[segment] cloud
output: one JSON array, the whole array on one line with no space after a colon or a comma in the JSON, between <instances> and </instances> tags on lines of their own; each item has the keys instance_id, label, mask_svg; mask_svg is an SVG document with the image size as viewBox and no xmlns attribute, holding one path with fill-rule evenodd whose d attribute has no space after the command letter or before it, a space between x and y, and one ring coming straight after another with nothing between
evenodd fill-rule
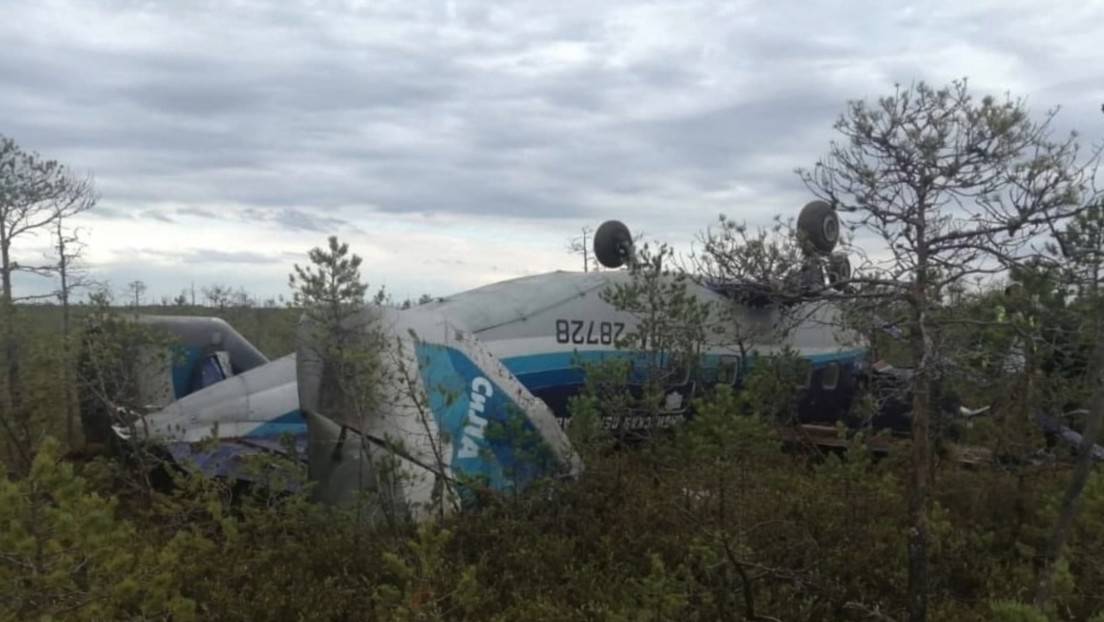
<instances>
[{"instance_id":1,"label":"cloud","mask_svg":"<svg viewBox=\"0 0 1104 622\"><path fill-rule=\"evenodd\" d=\"M796 211L807 197L792 169L811 165L833 137L831 125L847 99L877 97L899 83L969 76L978 91L1025 95L1036 112L1064 103L1057 129L1097 129L1104 85L1093 24L1104 20L1104 8L1090 3L936 2L921 8L867 1L790 3L704 0L441 3L432 1L142 2L127 0L17 0L0 4L0 85L0 131L78 170L94 172L102 199L91 226L114 229L98 234L104 270L125 271L133 238L158 237L165 248L210 247L205 238L219 236L221 253L298 254L330 232L362 241L390 280L419 293L426 277L415 270L428 251L439 255L433 286L454 288L508 275L457 250L519 258L515 273L551 266L575 267L562 242L580 226L614 216L660 237L686 242L720 212L755 223ZM267 284L257 272L254 286L276 290L284 286L282 275ZM433 248L402 242L402 237L432 241ZM262 252L236 244L265 244Z\"/></svg>"},{"instance_id":2,"label":"cloud","mask_svg":"<svg viewBox=\"0 0 1104 622\"><path fill-rule=\"evenodd\" d=\"M217 214L210 210L194 206L187 206L176 209L176 213L181 216L192 216L200 218L205 218L209 219L213 218L217 218Z\"/></svg>"},{"instance_id":3,"label":"cloud","mask_svg":"<svg viewBox=\"0 0 1104 622\"><path fill-rule=\"evenodd\" d=\"M286 259L279 254L269 254L246 251L226 251L217 249L203 248L175 251L153 248L146 248L137 250L137 254L146 255L167 259L173 262L188 264L284 264Z\"/></svg>"},{"instance_id":4,"label":"cloud","mask_svg":"<svg viewBox=\"0 0 1104 622\"><path fill-rule=\"evenodd\" d=\"M358 230L355 226L343 219L310 213L302 210L291 208L281 208L274 210L265 210L251 208L241 211L241 219L243 223L254 224L258 222L271 223L286 230L325 233L332 233L338 230L351 231Z\"/></svg>"},{"instance_id":5,"label":"cloud","mask_svg":"<svg viewBox=\"0 0 1104 622\"><path fill-rule=\"evenodd\" d=\"M147 210L137 215L141 219L150 219L166 223L173 223L177 222L167 215L157 210Z\"/></svg>"}]
</instances>

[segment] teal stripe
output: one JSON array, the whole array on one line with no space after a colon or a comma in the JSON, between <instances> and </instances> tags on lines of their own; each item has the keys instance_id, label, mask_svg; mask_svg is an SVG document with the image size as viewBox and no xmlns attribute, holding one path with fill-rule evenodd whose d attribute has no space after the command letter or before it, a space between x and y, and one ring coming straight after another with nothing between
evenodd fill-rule
<instances>
[{"instance_id":1,"label":"teal stripe","mask_svg":"<svg viewBox=\"0 0 1104 622\"><path fill-rule=\"evenodd\" d=\"M266 437L278 437L284 434L300 435L306 433L306 422L301 411L295 410L268 421L251 430L246 436L255 438Z\"/></svg>"},{"instance_id":2,"label":"teal stripe","mask_svg":"<svg viewBox=\"0 0 1104 622\"><path fill-rule=\"evenodd\" d=\"M565 371L576 369L582 364L597 363L608 360L631 359L645 356L646 352L626 350L618 351L610 350L579 351L547 353L515 356L503 359L504 365L516 376L559 370ZM831 363L848 363L865 356L867 352L865 347L829 353L803 355L803 357L815 366L822 366ZM707 367L719 365L721 355L705 354L703 358L703 365ZM765 357L770 355L753 355L749 358Z\"/></svg>"},{"instance_id":3,"label":"teal stripe","mask_svg":"<svg viewBox=\"0 0 1104 622\"><path fill-rule=\"evenodd\" d=\"M547 353L517 356L503 359L503 364L531 392L559 386L578 386L585 382L584 365L614 360L639 360L647 354L640 351L591 350L583 351ZM804 356L815 368L834 363L843 365L850 364L866 356L866 349L859 348L829 353L812 354ZM720 367L721 355L705 354L702 358L702 366L707 369ZM748 360L746 369L754 364L756 359L767 356L753 354Z\"/></svg>"},{"instance_id":4,"label":"teal stripe","mask_svg":"<svg viewBox=\"0 0 1104 622\"><path fill-rule=\"evenodd\" d=\"M203 349L198 347L178 345L173 347L172 381L175 399L180 399L190 393L193 374L196 363L202 358Z\"/></svg>"}]
</instances>

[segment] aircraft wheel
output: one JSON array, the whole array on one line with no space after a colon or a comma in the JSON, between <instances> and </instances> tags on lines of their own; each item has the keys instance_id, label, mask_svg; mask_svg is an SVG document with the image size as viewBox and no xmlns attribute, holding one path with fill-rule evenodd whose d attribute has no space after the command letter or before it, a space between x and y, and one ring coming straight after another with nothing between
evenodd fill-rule
<instances>
[{"instance_id":1,"label":"aircraft wheel","mask_svg":"<svg viewBox=\"0 0 1104 622\"><path fill-rule=\"evenodd\" d=\"M807 203L801 211L798 220L798 232L815 252L826 254L831 252L837 244L840 233L840 225L837 213L827 202L818 200Z\"/></svg>"},{"instance_id":2,"label":"aircraft wheel","mask_svg":"<svg viewBox=\"0 0 1104 622\"><path fill-rule=\"evenodd\" d=\"M595 256L602 265L608 268L618 268L631 258L633 242L629 228L621 222L616 220L610 220L601 224L594 235L593 244Z\"/></svg>"}]
</instances>

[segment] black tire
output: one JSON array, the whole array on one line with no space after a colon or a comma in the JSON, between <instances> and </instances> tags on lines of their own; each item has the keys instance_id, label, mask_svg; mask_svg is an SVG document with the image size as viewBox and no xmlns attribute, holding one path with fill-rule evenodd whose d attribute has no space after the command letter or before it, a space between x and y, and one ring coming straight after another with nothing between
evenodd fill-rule
<instances>
[{"instance_id":1,"label":"black tire","mask_svg":"<svg viewBox=\"0 0 1104 622\"><path fill-rule=\"evenodd\" d=\"M629 229L621 221L611 220L601 224L594 235L593 248L595 257L604 266L608 268L619 268L627 262L632 254L633 241Z\"/></svg>"},{"instance_id":2,"label":"black tire","mask_svg":"<svg viewBox=\"0 0 1104 622\"><path fill-rule=\"evenodd\" d=\"M841 252L832 254L829 259L827 269L829 281L833 288L842 291L847 288L847 282L852 278L852 270L848 256Z\"/></svg>"},{"instance_id":3,"label":"black tire","mask_svg":"<svg viewBox=\"0 0 1104 622\"><path fill-rule=\"evenodd\" d=\"M840 230L840 225L837 213L827 202L817 200L807 203L801 211L798 220L798 227L799 235L810 249L818 253L827 254L833 250L839 240Z\"/></svg>"}]
</instances>

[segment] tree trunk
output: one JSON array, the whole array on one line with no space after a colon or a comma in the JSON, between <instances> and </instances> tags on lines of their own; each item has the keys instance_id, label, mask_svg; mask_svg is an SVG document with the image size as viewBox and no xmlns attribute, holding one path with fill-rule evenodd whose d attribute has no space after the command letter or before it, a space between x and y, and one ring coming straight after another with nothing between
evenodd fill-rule
<instances>
[{"instance_id":1,"label":"tree trunk","mask_svg":"<svg viewBox=\"0 0 1104 622\"><path fill-rule=\"evenodd\" d=\"M62 227L62 219L58 218L58 239L60 290L60 301L62 309L62 386L66 427L66 437L68 448L73 449L76 444L76 415L74 405L73 385L71 369L72 365L70 342L70 318L68 268L68 258L66 254L66 242Z\"/></svg>"},{"instance_id":2,"label":"tree trunk","mask_svg":"<svg viewBox=\"0 0 1104 622\"><path fill-rule=\"evenodd\" d=\"M10 241L5 238L0 238L0 297L0 310L4 316L0 319L5 363L5 372L7 388L7 411L0 418L12 449L12 456L22 459L24 469L30 467L30 455L16 427L17 421L22 409L22 402L19 381L18 347L15 330L15 310L12 298L10 252Z\"/></svg>"},{"instance_id":3,"label":"tree trunk","mask_svg":"<svg viewBox=\"0 0 1104 622\"><path fill-rule=\"evenodd\" d=\"M909 500L908 504L910 524L907 541L908 575L908 609L910 622L926 622L928 591L928 520L927 509L929 492L930 454L931 383L923 313L922 308L916 308L914 314L910 348L915 366L915 374L911 383L912 397L911 428L912 446Z\"/></svg>"},{"instance_id":4,"label":"tree trunk","mask_svg":"<svg viewBox=\"0 0 1104 622\"><path fill-rule=\"evenodd\" d=\"M918 223L914 235L917 253L915 276L908 298L912 313L909 345L915 371L911 382L912 400L911 426L912 446L909 500L908 505L910 524L907 540L908 582L908 618L910 622L926 622L928 598L928 504L931 461L930 428L932 404L931 341L927 333L929 304L928 259L929 249L926 244L925 209L925 193L918 192Z\"/></svg>"},{"instance_id":5,"label":"tree trunk","mask_svg":"<svg viewBox=\"0 0 1104 622\"><path fill-rule=\"evenodd\" d=\"M1094 385L1088 416L1071 479L1064 495L1051 539L1044 553L1044 564L1039 573L1033 602L1037 608L1045 608L1050 600L1057 563L1068 538L1080 507L1081 495L1091 474L1093 465L1093 450L1104 422L1104 337L1104 320L1098 319L1091 370Z\"/></svg>"},{"instance_id":6,"label":"tree trunk","mask_svg":"<svg viewBox=\"0 0 1104 622\"><path fill-rule=\"evenodd\" d=\"M17 346L15 338L14 315L15 309L13 304L9 244L5 241L0 241L0 276L2 276L2 298L0 302L3 306L4 313L3 322L3 336L9 403L10 408L13 413L19 410L21 396L19 395Z\"/></svg>"}]
</instances>

